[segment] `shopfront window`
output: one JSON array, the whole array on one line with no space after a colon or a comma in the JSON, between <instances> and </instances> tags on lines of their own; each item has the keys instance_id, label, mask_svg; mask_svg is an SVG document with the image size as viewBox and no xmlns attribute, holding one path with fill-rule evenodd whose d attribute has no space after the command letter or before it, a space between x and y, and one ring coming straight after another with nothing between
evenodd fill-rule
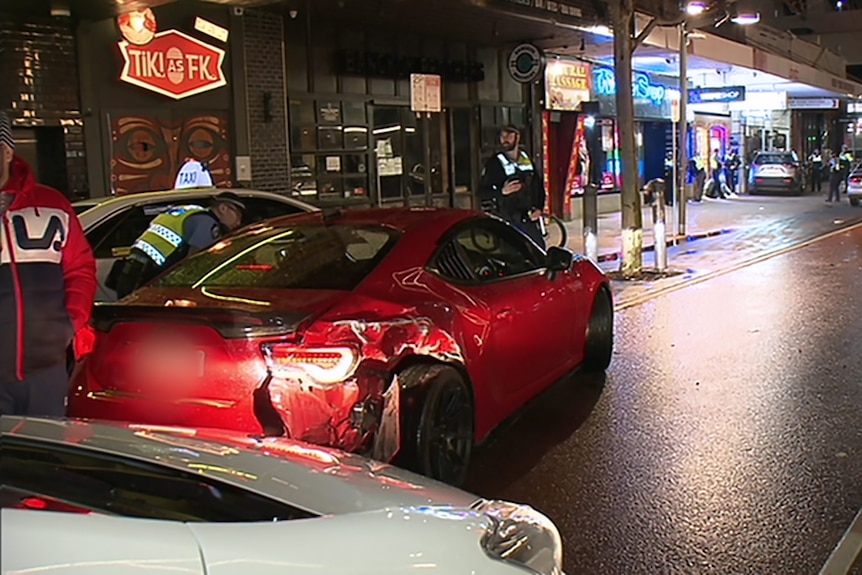
<instances>
[{"instance_id":1,"label":"shopfront window","mask_svg":"<svg viewBox=\"0 0 862 575\"><path fill-rule=\"evenodd\" d=\"M446 164L444 160L447 153L444 115L418 116L406 106L375 106L373 113L373 142L377 165L377 175L382 202L394 205L397 201L413 205L431 205L435 202L432 196L446 194L447 188ZM448 198L440 205L448 205Z\"/></svg>"},{"instance_id":2,"label":"shopfront window","mask_svg":"<svg viewBox=\"0 0 862 575\"><path fill-rule=\"evenodd\" d=\"M352 199L360 200L368 198L369 132L365 101L316 100L290 100L291 148L291 177L293 194L309 201L330 202L334 203Z\"/></svg>"}]
</instances>

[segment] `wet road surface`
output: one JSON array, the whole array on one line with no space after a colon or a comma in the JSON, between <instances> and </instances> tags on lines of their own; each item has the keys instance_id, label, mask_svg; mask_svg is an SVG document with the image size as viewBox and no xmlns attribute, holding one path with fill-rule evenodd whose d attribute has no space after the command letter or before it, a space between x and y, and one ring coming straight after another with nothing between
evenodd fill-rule
<instances>
[{"instance_id":1,"label":"wet road surface","mask_svg":"<svg viewBox=\"0 0 862 575\"><path fill-rule=\"evenodd\" d=\"M566 573L611 574L817 574L862 505L862 228L841 235L658 298L618 313L616 356L606 376L576 376L551 389L501 430L478 452L468 489L481 495L528 503L552 517L564 536Z\"/></svg>"}]
</instances>

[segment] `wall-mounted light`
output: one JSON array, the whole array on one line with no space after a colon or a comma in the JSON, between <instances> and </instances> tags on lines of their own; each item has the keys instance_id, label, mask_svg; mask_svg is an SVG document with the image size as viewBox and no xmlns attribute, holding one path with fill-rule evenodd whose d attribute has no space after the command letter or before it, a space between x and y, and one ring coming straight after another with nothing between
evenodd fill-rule
<instances>
[{"instance_id":1,"label":"wall-mounted light","mask_svg":"<svg viewBox=\"0 0 862 575\"><path fill-rule=\"evenodd\" d=\"M760 15L758 12L748 11L741 11L743 12L738 12L736 16L732 17L731 21L737 24L742 25L751 25L756 24L760 22Z\"/></svg>"},{"instance_id":2,"label":"wall-mounted light","mask_svg":"<svg viewBox=\"0 0 862 575\"><path fill-rule=\"evenodd\" d=\"M50 8L50 12L51 16L56 17L71 17L71 11L67 3L62 1L60 2L52 2Z\"/></svg>"},{"instance_id":3,"label":"wall-mounted light","mask_svg":"<svg viewBox=\"0 0 862 575\"><path fill-rule=\"evenodd\" d=\"M737 4L732 4L728 7L727 14L732 22L741 25L750 25L757 24L760 20L760 14L756 10L748 9L740 9Z\"/></svg>"},{"instance_id":4,"label":"wall-mounted light","mask_svg":"<svg viewBox=\"0 0 862 575\"><path fill-rule=\"evenodd\" d=\"M705 2L698 0L692 0L686 4L685 11L690 16L698 16L702 14L707 9L707 5Z\"/></svg>"}]
</instances>

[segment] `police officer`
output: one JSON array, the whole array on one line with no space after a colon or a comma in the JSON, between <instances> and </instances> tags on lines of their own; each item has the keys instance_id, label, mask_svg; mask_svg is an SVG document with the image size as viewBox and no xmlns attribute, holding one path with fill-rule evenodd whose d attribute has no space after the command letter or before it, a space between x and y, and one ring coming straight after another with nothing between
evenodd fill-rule
<instances>
[{"instance_id":1,"label":"police officer","mask_svg":"<svg viewBox=\"0 0 862 575\"><path fill-rule=\"evenodd\" d=\"M545 202L546 194L541 175L536 172L529 156L521 148L521 134L519 129L510 125L503 128L500 133L500 141L503 151L490 158L486 163L483 171L479 194L484 209L497 215L523 232L543 249L545 245L539 222Z\"/></svg>"},{"instance_id":2,"label":"police officer","mask_svg":"<svg viewBox=\"0 0 862 575\"><path fill-rule=\"evenodd\" d=\"M819 149L815 149L809 158L811 174L811 181L812 191L820 194L822 190L822 186L824 163L824 159Z\"/></svg>"},{"instance_id":3,"label":"police officer","mask_svg":"<svg viewBox=\"0 0 862 575\"><path fill-rule=\"evenodd\" d=\"M843 145L842 148L841 153L838 158L841 175L841 181L844 185L844 193L846 193L846 186L852 167L854 160L853 154L849 149L847 145Z\"/></svg>"},{"instance_id":4,"label":"police officer","mask_svg":"<svg viewBox=\"0 0 862 575\"><path fill-rule=\"evenodd\" d=\"M239 196L232 192L222 192L214 197L210 209L195 205L176 206L154 218L147 229L132 246L131 253L117 264L116 281L112 282L119 298L125 297L157 276L161 272L192 253L207 248L223 235L240 227L246 207Z\"/></svg>"}]
</instances>

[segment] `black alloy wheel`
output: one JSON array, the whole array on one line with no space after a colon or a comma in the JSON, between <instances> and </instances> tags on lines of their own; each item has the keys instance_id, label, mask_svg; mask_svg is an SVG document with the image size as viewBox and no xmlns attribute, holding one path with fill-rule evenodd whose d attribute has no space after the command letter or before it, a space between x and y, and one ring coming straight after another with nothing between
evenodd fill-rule
<instances>
[{"instance_id":1,"label":"black alloy wheel","mask_svg":"<svg viewBox=\"0 0 862 575\"><path fill-rule=\"evenodd\" d=\"M460 486L465 481L471 459L474 441L474 411L470 392L464 379L457 370L448 366L434 365L426 366L422 365L405 370L399 379L403 382L421 380L416 389L421 394L408 393L404 396L421 398L414 407L415 417L405 412L402 440L403 454L397 459L407 467L430 478L455 486Z\"/></svg>"},{"instance_id":2,"label":"black alloy wheel","mask_svg":"<svg viewBox=\"0 0 862 575\"><path fill-rule=\"evenodd\" d=\"M612 359L614 339L614 313L612 300L606 289L600 288L595 297L587 329L585 349L584 368L589 371L603 371L607 369Z\"/></svg>"}]
</instances>

